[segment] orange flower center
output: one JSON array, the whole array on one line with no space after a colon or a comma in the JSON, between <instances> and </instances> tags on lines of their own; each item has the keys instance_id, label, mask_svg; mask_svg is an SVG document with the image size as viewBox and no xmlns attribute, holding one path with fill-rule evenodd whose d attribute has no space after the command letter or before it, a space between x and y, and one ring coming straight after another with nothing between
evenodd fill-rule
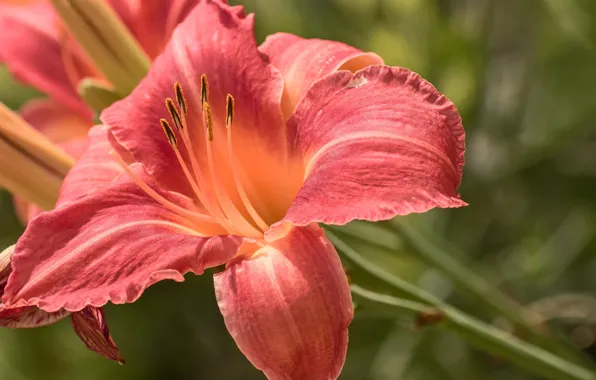
<instances>
[{"instance_id":1,"label":"orange flower center","mask_svg":"<svg viewBox=\"0 0 596 380\"><path fill-rule=\"evenodd\" d=\"M189 132L189 107L182 88L179 82L174 84L175 100L167 97L165 104L171 120L159 119L162 128L196 199L202 207L201 212L187 210L167 200L152 189L132 172L120 157L116 158L137 184L152 198L171 210L194 220L200 233L207 235L224 233L259 239L273 222L277 221L288 208L302 181L303 170L287 170L284 177L278 179L290 189L288 195L268 203L268 207L256 208L247 191L247 186L254 192L254 188L262 186L251 183L250 175L243 170L233 146L234 98L230 93L226 97L225 132L225 143L220 141L216 154L214 145L215 127L209 97L209 89L207 78L203 73L201 77L200 98L201 120L204 142L204 159L200 162ZM263 216L262 211L271 211L277 202L276 216L272 220L271 213ZM224 133L219 133L220 138Z\"/></svg>"}]
</instances>

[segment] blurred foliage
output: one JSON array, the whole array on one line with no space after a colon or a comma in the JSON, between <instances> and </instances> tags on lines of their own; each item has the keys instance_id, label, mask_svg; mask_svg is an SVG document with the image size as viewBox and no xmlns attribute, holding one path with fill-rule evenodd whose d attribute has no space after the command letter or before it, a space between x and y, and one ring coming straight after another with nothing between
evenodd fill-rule
<instances>
[{"instance_id":1,"label":"blurred foliage","mask_svg":"<svg viewBox=\"0 0 596 380\"><path fill-rule=\"evenodd\" d=\"M596 97L591 90L596 87L596 2L590 0L295 0L236 0L255 14L258 41L279 30L306 36L337 40L380 54L391 65L405 66L420 73L454 101L462 115L467 133L467 161L460 193L471 206L455 210L439 210L407 217L423 234L524 305L550 305L548 318L556 319L554 327L588 354L596 352L593 302L561 303L559 294L596 296L596 238ZM137 304L105 307L112 333L128 362L123 368L86 350L66 321L36 330L0 330L0 366L3 379L170 379L259 379L263 376L249 365L228 335L216 305L209 274L199 277L189 276L184 284L163 282L151 287ZM413 329L413 320L406 318L395 321L358 314L351 328L349 356L341 379L393 380L398 379L518 380L534 378L503 361L470 348L454 334L429 328ZM386 248L362 246L369 257L392 272L471 313L485 319L491 316L441 272L426 266L401 250L397 237L384 235L381 241ZM14 242L22 230L12 212L10 196L0 196L0 246ZM36 93L18 86L1 71L0 99L14 108ZM376 233L367 226L357 226L363 235ZM497 318L492 322L506 329L508 324ZM568 313L573 306L583 312Z\"/></svg>"}]
</instances>

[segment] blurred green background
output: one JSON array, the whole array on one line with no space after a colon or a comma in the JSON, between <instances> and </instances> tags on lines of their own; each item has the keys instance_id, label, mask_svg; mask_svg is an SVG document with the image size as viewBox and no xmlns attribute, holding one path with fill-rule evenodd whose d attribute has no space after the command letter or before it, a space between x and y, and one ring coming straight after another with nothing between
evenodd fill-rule
<instances>
[{"instance_id":1,"label":"blurred green background","mask_svg":"<svg viewBox=\"0 0 596 380\"><path fill-rule=\"evenodd\" d=\"M279 30L303 36L337 40L380 54L387 64L408 67L432 82L459 107L467 133L466 163L460 194L471 206L462 209L443 210L407 217L422 233L527 308L539 308L571 342L588 355L596 353L594 342L596 327L596 255L596 93L596 0L248 0L230 2L245 5L248 11L256 13L257 40ZM122 367L88 351L73 332L67 319L55 325L32 330L0 329L0 378L9 380L152 379L263 379L240 353L225 328L216 304L209 274L202 277L188 276L185 283L162 282L150 288L136 304L120 306L108 305L105 309L113 336L128 363ZM455 334L432 328L414 329L412 318L382 319L357 314L351 328L349 355L341 380L443 379L473 380L538 379L501 360L472 348ZM395 244L395 249L367 248L365 254L392 272L479 317L506 328L504 321L492 318L440 271L426 266ZM14 217L10 195L0 193L0 248L15 242L23 228ZM0 75L0 100L15 108L35 93L15 85L3 70ZM574 302L561 301L563 295Z\"/></svg>"}]
</instances>

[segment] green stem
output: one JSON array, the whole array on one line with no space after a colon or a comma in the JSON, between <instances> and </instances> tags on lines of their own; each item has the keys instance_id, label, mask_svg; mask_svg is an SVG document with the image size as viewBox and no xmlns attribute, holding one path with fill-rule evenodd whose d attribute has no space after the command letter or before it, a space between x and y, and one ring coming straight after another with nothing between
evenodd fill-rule
<instances>
[{"instance_id":1,"label":"green stem","mask_svg":"<svg viewBox=\"0 0 596 380\"><path fill-rule=\"evenodd\" d=\"M401 250L414 252L416 257L425 263L440 270L456 282L461 289L475 296L475 302L499 316L503 316L515 324L517 333L532 343L563 357L575 363L594 368L594 363L561 339L555 339L544 335L526 320L521 312L520 306L512 299L475 272L452 258L457 256L447 252L431 243L423 236L403 221L394 220L384 223L385 228L376 228L381 231L375 232L375 241L357 233L357 230L326 226L342 236L348 236L370 244L386 251L397 251L396 244L388 244L379 240L386 240L392 234L397 237Z\"/></svg>"},{"instance_id":2,"label":"green stem","mask_svg":"<svg viewBox=\"0 0 596 380\"><path fill-rule=\"evenodd\" d=\"M520 311L520 305L471 269L453 258L455 256L433 244L406 222L397 218L386 223L396 231L403 240L404 244L416 253L417 257L451 277L461 288L476 296L478 301L498 314L514 322L519 333L535 344L547 349L576 363L593 366L593 364L577 351L561 340L555 340L545 336L536 330L529 322Z\"/></svg>"},{"instance_id":3,"label":"green stem","mask_svg":"<svg viewBox=\"0 0 596 380\"><path fill-rule=\"evenodd\" d=\"M408 310L418 314L431 306L441 311L449 322L446 324L472 343L490 352L504 357L533 372L554 380L596 380L595 376L587 370L573 363L560 358L540 348L524 342L509 334L477 320L452 307L433 295L393 275L367 260L360 254L331 232L327 231L327 236L343 255L347 259L358 268L389 285L390 285L410 300L400 300L394 297L371 292L367 295L376 294L375 298L363 297L362 289L355 285L351 286L356 289L355 298L357 302L368 301L373 301L391 305L402 310ZM392 302L380 302L384 300Z\"/></svg>"},{"instance_id":4,"label":"green stem","mask_svg":"<svg viewBox=\"0 0 596 380\"><path fill-rule=\"evenodd\" d=\"M442 314L442 321L436 325L453 330L461 337L473 345L490 353L508 360L536 374L552 380L595 380L596 376L589 371L528 343L524 342L505 332L485 323L479 321L448 305L434 305ZM381 294L367 290L356 285L352 285L352 293L355 301L362 305L373 307L379 307L393 311L394 316L402 316L404 312L417 316L429 310L429 306L421 303Z\"/></svg>"}]
</instances>

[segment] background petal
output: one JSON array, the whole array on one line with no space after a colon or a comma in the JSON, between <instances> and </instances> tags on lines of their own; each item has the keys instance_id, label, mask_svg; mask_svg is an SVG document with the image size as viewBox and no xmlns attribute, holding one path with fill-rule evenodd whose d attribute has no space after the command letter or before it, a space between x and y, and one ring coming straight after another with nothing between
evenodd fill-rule
<instances>
[{"instance_id":1,"label":"background petal","mask_svg":"<svg viewBox=\"0 0 596 380\"><path fill-rule=\"evenodd\" d=\"M125 151L116 143L111 135L107 126L99 125L91 129L89 133L89 137L84 140L86 149L82 154L76 165L72 168L62 184L60 191L60 196L57 202L57 207L62 206L64 203L73 201L100 189L105 186L109 185L118 177L123 173L123 169L110 154L111 151L119 152L125 156ZM70 149L74 148L77 141L72 141L69 145Z\"/></svg>"},{"instance_id":2,"label":"background petal","mask_svg":"<svg viewBox=\"0 0 596 380\"><path fill-rule=\"evenodd\" d=\"M81 156L87 147L87 137L91 122L77 113L53 99L35 99L28 102L19 111L20 115L29 123L58 145L65 151L77 160ZM29 202L18 196L13 196L15 212L20 221L24 224L43 211L45 211L35 204ZM80 188L76 186L77 192L85 192L90 188Z\"/></svg>"},{"instance_id":3,"label":"background petal","mask_svg":"<svg viewBox=\"0 0 596 380\"><path fill-rule=\"evenodd\" d=\"M314 82L326 75L339 70L348 70L354 72L371 65L383 65L383 59L373 53L366 53L341 42L317 39L307 39L288 33L277 33L267 37L258 49L268 57L270 63L282 73L284 80L284 95L282 106L287 119L291 116L297 105Z\"/></svg>"},{"instance_id":4,"label":"background petal","mask_svg":"<svg viewBox=\"0 0 596 380\"><path fill-rule=\"evenodd\" d=\"M61 43L62 33L59 20L49 1L40 1L25 5L0 5L0 24L2 28L0 35L0 62L5 64L12 73L21 81L42 91L86 118L91 118L91 111L79 97L68 75L63 61Z\"/></svg>"},{"instance_id":5,"label":"background petal","mask_svg":"<svg viewBox=\"0 0 596 380\"><path fill-rule=\"evenodd\" d=\"M144 289L156 282L165 279L183 280L183 274L191 271L199 275L205 268L222 264L236 252L237 238L225 236L202 237L193 232L197 224L165 208L148 196L135 184L125 178L108 187L49 212L43 213L30 222L25 232L18 242L12 258L13 270L5 290L4 301L8 306L27 306L36 305L50 313L63 308L69 311L78 311L87 306L103 306L106 302L121 303L132 302L139 298ZM189 210L194 206L184 197L159 190L155 184L150 184L163 196L170 201Z\"/></svg>"},{"instance_id":6,"label":"background petal","mask_svg":"<svg viewBox=\"0 0 596 380\"><path fill-rule=\"evenodd\" d=\"M229 264L226 270L214 276L216 296L227 327L240 349L255 366L263 371L270 380L323 380L336 379L341 371L346 355L349 325L353 315L353 310L349 287L338 256L333 247L319 227L291 227L286 233L259 250L250 258L236 260Z\"/></svg>"},{"instance_id":7,"label":"background petal","mask_svg":"<svg viewBox=\"0 0 596 380\"><path fill-rule=\"evenodd\" d=\"M90 128L93 125L90 119L81 116L56 100L51 98L45 99L34 99L27 102L19 111L21 117L55 143L60 144L66 143L77 138L86 138Z\"/></svg>"},{"instance_id":8,"label":"background petal","mask_svg":"<svg viewBox=\"0 0 596 380\"><path fill-rule=\"evenodd\" d=\"M307 224L313 221L342 225L354 219L380 220L415 212L424 212L435 207L458 207L466 204L457 197L456 189L460 183L464 157L464 132L459 115L454 105L442 95L429 83L407 69L383 66L373 66L355 73L341 72L328 76L315 84L298 107L296 113L289 123L294 135L296 153L304 158L306 167L305 181L284 219L299 224Z\"/></svg>"},{"instance_id":9,"label":"background petal","mask_svg":"<svg viewBox=\"0 0 596 380\"><path fill-rule=\"evenodd\" d=\"M171 34L176 26L185 19L192 9L198 2L198 0L110 0L111 5L119 15L128 28L138 41L149 57L153 60L163 51Z\"/></svg>"}]
</instances>

